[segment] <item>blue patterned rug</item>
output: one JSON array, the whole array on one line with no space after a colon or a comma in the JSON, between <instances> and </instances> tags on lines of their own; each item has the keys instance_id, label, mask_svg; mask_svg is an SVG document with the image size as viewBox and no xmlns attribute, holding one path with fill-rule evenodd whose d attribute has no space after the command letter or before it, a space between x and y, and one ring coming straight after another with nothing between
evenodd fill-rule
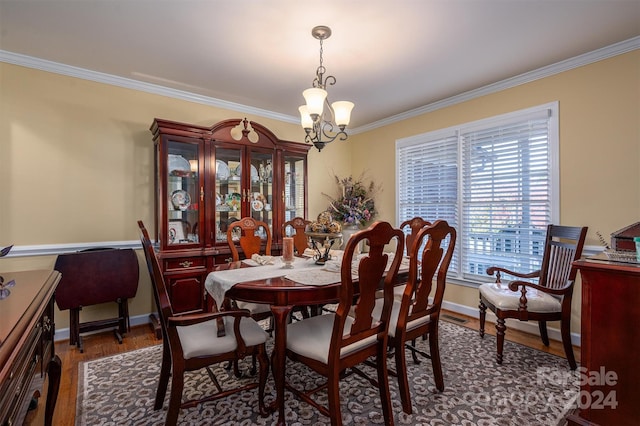
<instances>
[{"instance_id":1,"label":"blue patterned rug","mask_svg":"<svg viewBox=\"0 0 640 426\"><path fill-rule=\"evenodd\" d=\"M396 425L564 425L566 416L574 409L579 391L578 373L571 372L565 359L510 342L505 342L505 360L502 366L495 365L495 338L487 334L482 340L476 331L441 320L440 327L440 348L446 389L442 393L435 390L430 361L425 359L419 364L414 364L409 354L407 360L413 405L413 415L402 413L396 377L390 377L394 418ZM81 363L77 407L76 425L164 425L169 392L163 410L154 411L153 406L161 359L161 345L151 347ZM180 425L270 425L276 422L276 414L263 418L257 412L257 389L180 411ZM351 375L340 383L343 423L353 425L373 425L384 424L377 390L357 375ZM329 423L329 419L307 404L296 399L286 391L286 420L289 425L323 425ZM185 381L185 399L208 394L214 388L204 370L188 374ZM317 375L303 366L287 362L287 379L298 386L321 380ZM221 366L215 370L222 385L239 380ZM267 383L267 395L275 394L271 375ZM428 352L428 341L418 341L418 348ZM326 394L320 392L317 399L326 402ZM390 358L389 367L395 369L395 362Z\"/></svg>"}]
</instances>

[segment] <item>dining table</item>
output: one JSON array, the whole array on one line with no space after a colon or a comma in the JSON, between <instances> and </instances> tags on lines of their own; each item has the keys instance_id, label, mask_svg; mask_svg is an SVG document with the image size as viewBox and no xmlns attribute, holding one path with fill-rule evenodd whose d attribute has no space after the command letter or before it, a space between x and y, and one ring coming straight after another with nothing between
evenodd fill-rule
<instances>
[{"instance_id":1,"label":"dining table","mask_svg":"<svg viewBox=\"0 0 640 426\"><path fill-rule=\"evenodd\" d=\"M270 410L278 412L277 425L285 425L285 391L287 328L290 313L295 306L318 305L338 302L341 283L341 251L335 251L331 260L322 265L317 265L312 257L295 257L290 267L286 268L280 257L260 257L255 260L251 259L216 266L208 275L205 282L205 288L219 307L223 307L225 298L252 303L269 304L273 317L274 340L271 363L277 398L270 404ZM402 260L398 277L398 282L409 273L409 259ZM389 266L392 260L390 254Z\"/></svg>"}]
</instances>

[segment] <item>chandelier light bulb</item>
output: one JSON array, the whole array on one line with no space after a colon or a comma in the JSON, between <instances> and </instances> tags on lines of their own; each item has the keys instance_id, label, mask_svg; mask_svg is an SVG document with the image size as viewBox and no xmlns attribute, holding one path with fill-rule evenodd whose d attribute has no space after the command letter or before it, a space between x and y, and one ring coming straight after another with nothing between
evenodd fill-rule
<instances>
[{"instance_id":1,"label":"chandelier light bulb","mask_svg":"<svg viewBox=\"0 0 640 426\"><path fill-rule=\"evenodd\" d=\"M314 115L321 116L323 111L323 107L327 96L327 92L323 89L319 88L311 88L303 91L303 95L305 99L308 112L313 119Z\"/></svg>"},{"instance_id":2,"label":"chandelier light bulb","mask_svg":"<svg viewBox=\"0 0 640 426\"><path fill-rule=\"evenodd\" d=\"M308 111L307 105L303 105L299 107L299 110L301 118L301 124L304 129L309 129L313 128L313 121Z\"/></svg>"},{"instance_id":3,"label":"chandelier light bulb","mask_svg":"<svg viewBox=\"0 0 640 426\"><path fill-rule=\"evenodd\" d=\"M336 123L339 127L344 128L349 124L351 112L354 107L354 103L347 101L337 101L332 104L332 108L334 112L335 120Z\"/></svg>"}]
</instances>

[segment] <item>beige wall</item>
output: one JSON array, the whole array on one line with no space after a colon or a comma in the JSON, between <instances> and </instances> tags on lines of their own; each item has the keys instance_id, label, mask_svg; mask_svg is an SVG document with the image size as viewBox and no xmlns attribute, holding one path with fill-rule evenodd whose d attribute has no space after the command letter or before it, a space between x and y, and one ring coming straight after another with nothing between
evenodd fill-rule
<instances>
[{"instance_id":1,"label":"beige wall","mask_svg":"<svg viewBox=\"0 0 640 426\"><path fill-rule=\"evenodd\" d=\"M303 141L304 134L298 125L74 78L7 64L0 64L0 185L2 197L0 212L0 245L30 245L137 240L136 220L143 219L150 227L153 222L153 179L151 134L148 129L154 117L208 126L224 119L246 117L264 125L282 139ZM331 143L320 154L312 148L309 158L309 216L314 217L328 205L323 193L335 193L333 175L357 175L365 170L384 187L376 200L381 219L395 223L395 140L404 137L558 100L560 105L561 219L562 224L589 225L588 244L598 245L595 230L605 235L640 219L640 50L606 60L350 137L348 141ZM54 255L1 259L0 271L52 268L55 261ZM142 315L154 310L146 268L142 267L138 296L131 303L131 315ZM472 307L477 306L477 290L450 284L445 295L447 301ZM83 310L83 321L106 315L106 307L92 307ZM573 332L579 332L579 285L574 304ZM67 312L55 316L58 328L68 328Z\"/></svg>"},{"instance_id":2,"label":"beige wall","mask_svg":"<svg viewBox=\"0 0 640 426\"><path fill-rule=\"evenodd\" d=\"M0 63L0 186L2 197L0 212L0 247L11 244L18 246L124 241L138 240L136 220L141 219L151 228L153 221L153 142L149 129L154 117L209 126L225 119L246 117L267 127L278 137L287 140L302 141L305 134L297 123L287 123L194 103L8 64ZM332 172L349 173L351 159L348 144L329 145L320 155L314 147L309 155L309 215L314 216L326 208L326 198L316 195L334 190ZM38 256L34 257L5 258L0 261L0 271L53 268L56 256ZM130 315L141 315L154 311L149 279L145 265L141 263L141 278L137 297L130 304ZM109 305L84 308L81 316L83 321L112 316L115 311ZM68 313L56 314L57 328L68 328Z\"/></svg>"},{"instance_id":3,"label":"beige wall","mask_svg":"<svg viewBox=\"0 0 640 426\"><path fill-rule=\"evenodd\" d=\"M381 216L395 224L395 141L398 139L559 100L560 134L560 224L589 227L586 245L599 245L596 230L606 236L623 227L640 220L640 51L636 51L581 67L546 78L439 110L352 137L353 159L353 171L374 170L386 189L379 197ZM451 284L445 292L445 300L474 308L478 305L477 289ZM578 282L573 302L572 332L580 333L580 286Z\"/></svg>"}]
</instances>

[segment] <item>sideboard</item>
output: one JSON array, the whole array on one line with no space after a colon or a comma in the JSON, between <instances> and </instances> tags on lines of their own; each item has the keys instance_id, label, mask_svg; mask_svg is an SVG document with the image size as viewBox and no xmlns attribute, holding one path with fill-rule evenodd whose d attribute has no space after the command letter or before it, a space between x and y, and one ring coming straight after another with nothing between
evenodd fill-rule
<instances>
[{"instance_id":1,"label":"sideboard","mask_svg":"<svg viewBox=\"0 0 640 426\"><path fill-rule=\"evenodd\" d=\"M567 418L569 425L598 425L603 426L614 425L619 426L640 424L640 370L637 365L640 351L640 264L613 262L591 258L573 262L580 272L582 287L581 322L581 386L578 400L579 412Z\"/></svg>"},{"instance_id":2,"label":"sideboard","mask_svg":"<svg viewBox=\"0 0 640 426\"><path fill-rule=\"evenodd\" d=\"M54 350L54 293L62 274L53 270L35 270L31 271L0 273L6 283L14 279L15 285L10 288L10 295L0 301L0 425L22 425L31 401L44 393L44 376L49 375L45 411L45 426L52 425L52 418L60 382L61 363Z\"/></svg>"}]
</instances>

